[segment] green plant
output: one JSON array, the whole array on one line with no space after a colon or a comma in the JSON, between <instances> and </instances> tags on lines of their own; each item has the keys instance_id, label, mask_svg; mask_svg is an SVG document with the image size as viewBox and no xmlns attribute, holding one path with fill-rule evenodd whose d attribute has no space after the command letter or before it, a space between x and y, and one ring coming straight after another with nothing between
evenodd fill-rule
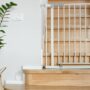
<instances>
[{"instance_id":1,"label":"green plant","mask_svg":"<svg viewBox=\"0 0 90 90\"><path fill-rule=\"evenodd\" d=\"M9 17L10 13L10 9L15 6L17 6L17 4L13 2L9 2L9 3L4 4L6 5L1 5L0 8L0 48L2 48L3 47L5 43L4 44L4 39L3 39L5 32L4 28L8 26L4 24L4 22L8 22Z\"/></svg>"}]
</instances>

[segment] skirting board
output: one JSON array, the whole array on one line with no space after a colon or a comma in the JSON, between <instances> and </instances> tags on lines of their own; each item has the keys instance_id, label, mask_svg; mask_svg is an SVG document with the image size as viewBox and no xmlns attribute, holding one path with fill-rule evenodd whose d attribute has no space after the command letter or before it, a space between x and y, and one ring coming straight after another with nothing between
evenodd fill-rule
<instances>
[{"instance_id":1,"label":"skirting board","mask_svg":"<svg viewBox=\"0 0 90 90\"><path fill-rule=\"evenodd\" d=\"M22 68L24 69L22 70L31 69L29 70L34 69L42 69L42 66L23 66Z\"/></svg>"},{"instance_id":2,"label":"skirting board","mask_svg":"<svg viewBox=\"0 0 90 90\"><path fill-rule=\"evenodd\" d=\"M23 81L8 81L10 80L6 81L4 86L5 90L25 90L25 86Z\"/></svg>"},{"instance_id":3,"label":"skirting board","mask_svg":"<svg viewBox=\"0 0 90 90\"><path fill-rule=\"evenodd\" d=\"M15 84L8 84L10 85L5 85L5 90L25 90L25 86L20 84L21 85Z\"/></svg>"}]
</instances>

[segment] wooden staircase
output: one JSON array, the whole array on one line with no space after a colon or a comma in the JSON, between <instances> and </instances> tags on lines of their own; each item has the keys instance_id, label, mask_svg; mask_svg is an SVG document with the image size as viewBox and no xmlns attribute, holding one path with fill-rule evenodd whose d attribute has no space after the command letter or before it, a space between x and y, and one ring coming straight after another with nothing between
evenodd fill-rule
<instances>
[{"instance_id":1,"label":"wooden staircase","mask_svg":"<svg viewBox=\"0 0 90 90\"><path fill-rule=\"evenodd\" d=\"M60 8L60 15L59 20L60 28L58 29L58 9L56 6L54 9L54 48L54 66L58 66L60 64L64 66L68 65L69 66L74 65L72 66L85 65L90 65L90 24L90 5L87 5L87 9L85 9L84 5L82 5L81 10L82 14L80 16L80 10L79 12L80 6L79 8L77 4L76 7L75 12L74 14L74 9L73 4L70 8L70 14L68 7L65 7L65 12L66 14L64 16L63 9L64 8ZM90 90L90 69L86 69L82 70L78 69L65 69L67 70L59 69L61 70L54 69L50 69L32 70L26 69L24 70L25 76L25 82L26 90ZM52 66L51 60L52 56L51 47L51 9L49 6L47 9L48 14L47 12L46 22L47 21L45 29L44 49L43 54L43 66ZM53 2L54 3L70 4L77 3L90 3L90 0L48 0L48 2L49 4ZM60 46L58 49L58 40L59 38L59 42ZM82 37L80 39L80 32L81 30L81 35ZM60 52L58 55L58 50L60 48ZM58 30L60 37L58 38ZM68 24L70 24L70 27L68 27ZM58 63L58 60L60 60L60 63ZM76 27L74 26L75 24L76 21ZM64 27L63 29L64 24L65 23L65 28ZM76 33L74 34L74 29ZM65 33L64 34L64 29L65 29ZM76 46L73 45L76 43ZM87 45L87 50L86 47L86 43ZM75 49L76 53L74 51ZM76 20L75 22L73 21ZM81 22L81 27L80 25ZM87 31L86 33L84 32ZM70 38L69 36L70 33ZM65 39L64 37L65 34ZM87 35L87 40L86 38ZM85 23L86 21L86 25ZM69 30L70 28L70 32ZM81 46L80 44L81 42ZM65 43L65 47L64 45ZM70 43L70 47L69 46ZM69 51L70 48L70 52ZM64 55L65 53L65 57ZM65 21L64 20L65 18Z\"/></svg>"}]
</instances>

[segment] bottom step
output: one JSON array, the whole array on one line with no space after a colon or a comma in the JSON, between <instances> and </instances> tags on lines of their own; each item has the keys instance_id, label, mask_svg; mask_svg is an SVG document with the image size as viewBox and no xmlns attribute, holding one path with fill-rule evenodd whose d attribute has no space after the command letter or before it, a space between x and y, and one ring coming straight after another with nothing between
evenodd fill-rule
<instances>
[{"instance_id":1,"label":"bottom step","mask_svg":"<svg viewBox=\"0 0 90 90\"><path fill-rule=\"evenodd\" d=\"M52 86L37 86L33 85L35 86L28 86L27 85L26 90L90 90L90 87L82 87L84 86L78 87L72 87L74 86L70 87L66 86L60 87L56 86L58 87Z\"/></svg>"}]
</instances>

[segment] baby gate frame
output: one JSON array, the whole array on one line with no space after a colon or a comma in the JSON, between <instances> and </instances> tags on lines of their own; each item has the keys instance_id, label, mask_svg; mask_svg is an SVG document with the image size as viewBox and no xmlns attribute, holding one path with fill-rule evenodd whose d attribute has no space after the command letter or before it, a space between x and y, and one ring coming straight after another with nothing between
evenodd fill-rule
<instances>
[{"instance_id":1,"label":"baby gate frame","mask_svg":"<svg viewBox=\"0 0 90 90\"><path fill-rule=\"evenodd\" d=\"M44 23L43 32L42 43L43 41L42 56L42 62L43 66L48 67L56 67L62 65L89 65L90 63L90 25L89 27L90 19L90 15L89 11L90 7L90 3L76 3L68 4L60 3L56 4L52 3L50 4L44 5L42 6L42 10L44 14L42 15L45 17L43 21Z\"/></svg>"}]
</instances>

